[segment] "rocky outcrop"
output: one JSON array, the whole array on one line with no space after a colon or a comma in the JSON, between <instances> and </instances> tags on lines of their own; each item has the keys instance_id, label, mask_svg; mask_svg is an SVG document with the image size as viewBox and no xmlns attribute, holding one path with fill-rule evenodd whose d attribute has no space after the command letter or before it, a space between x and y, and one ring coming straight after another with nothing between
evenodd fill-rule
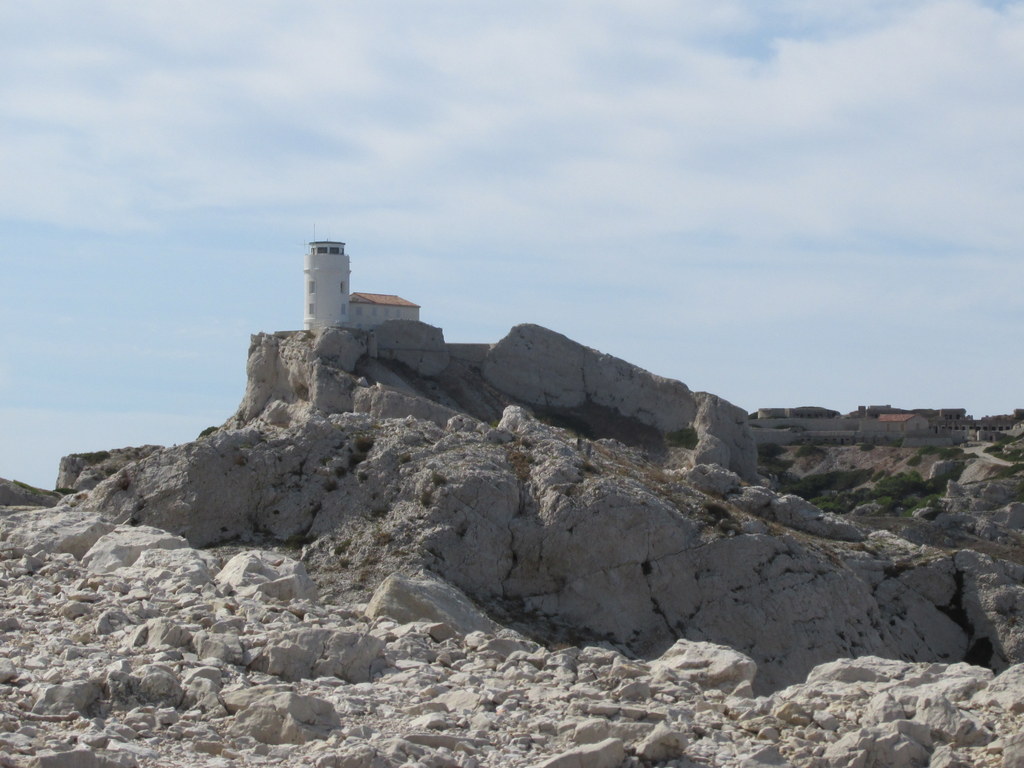
<instances>
[{"instance_id":1,"label":"rocky outcrop","mask_svg":"<svg viewBox=\"0 0 1024 768\"><path fill-rule=\"evenodd\" d=\"M0 518L0 576L6 591L0 610L0 764L48 768L313 766L317 768L396 768L403 765L521 768L580 766L816 766L1011 766L1019 760L1024 718L1024 665L1012 666L1000 674L969 664L914 663L871 656L830 661L769 696L750 697L760 673L752 659L725 646L682 640L649 661L629 657L605 644L546 648L505 627L466 631L455 623L399 619L381 611L369 620L357 604L319 604L307 595L270 593L257 587L304 571L300 563L277 551L149 550L132 563L95 572L76 555L43 547L30 552L13 542L30 540L41 522L21 513ZM435 581L435 588L418 591L417 613L443 615L453 594ZM120 525L108 534L129 541L135 529ZM68 513L36 511L35 518Z\"/></svg>"},{"instance_id":2,"label":"rocky outcrop","mask_svg":"<svg viewBox=\"0 0 1024 768\"><path fill-rule=\"evenodd\" d=\"M570 409L592 403L609 408L623 416L654 427L664 434L695 427L700 439L695 463L721 464L747 479L756 479L756 449L743 411L712 395L691 392L685 384L649 373L620 359L589 349L559 334L536 325L519 325L489 350L481 368L484 379L499 390L526 404L547 408Z\"/></svg>"},{"instance_id":3,"label":"rocky outcrop","mask_svg":"<svg viewBox=\"0 0 1024 768\"><path fill-rule=\"evenodd\" d=\"M25 484L0 478L0 507L9 506L33 506L50 507L55 505L61 500L61 494L34 488Z\"/></svg>"},{"instance_id":4,"label":"rocky outcrop","mask_svg":"<svg viewBox=\"0 0 1024 768\"><path fill-rule=\"evenodd\" d=\"M431 377L440 374L449 365L450 357L441 329L421 322L402 320L388 320L373 330L372 335L379 359L397 361L422 376Z\"/></svg>"},{"instance_id":5,"label":"rocky outcrop","mask_svg":"<svg viewBox=\"0 0 1024 768\"><path fill-rule=\"evenodd\" d=\"M889 535L872 533L794 498L744 484L737 475L707 465L674 473L649 463L642 454L609 441L588 441L537 421L523 408L511 406L495 428L460 414L444 425L412 417L379 420L365 414L314 415L285 429L261 421L239 430L223 429L194 443L158 452L100 484L76 509L99 512L110 522L156 526L201 547L227 541L289 540L305 544L304 559L328 596L364 597L393 571L431 571L490 610L493 616L548 640L607 639L642 656L657 656L679 638L728 645L758 662L760 691L794 682L818 663L845 656L875 654L948 663L970 658L997 668L1024 659L1014 622L1024 610L1007 571L1001 578L987 561L955 558Z\"/></svg>"},{"instance_id":6,"label":"rocky outcrop","mask_svg":"<svg viewBox=\"0 0 1024 768\"><path fill-rule=\"evenodd\" d=\"M247 390L230 426L238 428L259 421L285 427L317 413L324 415L354 411L371 413L379 418L413 416L442 424L458 412L486 421L498 418L506 405L521 404L584 424L597 437L604 436L601 424L587 410L595 410L662 435L692 430L698 439L692 462L723 465L747 481L757 480L756 449L742 410L711 394L691 391L681 382L659 377L619 359L582 346L557 333L534 325L515 326L505 339L479 352L477 363L451 357L440 329L413 321L388 321L372 332L333 328L309 332L254 335L249 351Z\"/></svg>"},{"instance_id":7,"label":"rocky outcrop","mask_svg":"<svg viewBox=\"0 0 1024 768\"><path fill-rule=\"evenodd\" d=\"M231 422L234 426L245 425L262 416L272 423L285 425L308 414L311 409L329 413L350 411L352 407L352 392L357 382L351 375L357 362L367 352L367 340L364 333L338 328L326 328L315 332L257 334L252 337L247 362L247 386L242 402Z\"/></svg>"},{"instance_id":8,"label":"rocky outcrop","mask_svg":"<svg viewBox=\"0 0 1024 768\"><path fill-rule=\"evenodd\" d=\"M60 461L56 487L65 492L90 490L103 480L112 475L128 464L146 457L163 446L145 445L137 447L129 447L85 453L70 454L63 457Z\"/></svg>"}]
</instances>

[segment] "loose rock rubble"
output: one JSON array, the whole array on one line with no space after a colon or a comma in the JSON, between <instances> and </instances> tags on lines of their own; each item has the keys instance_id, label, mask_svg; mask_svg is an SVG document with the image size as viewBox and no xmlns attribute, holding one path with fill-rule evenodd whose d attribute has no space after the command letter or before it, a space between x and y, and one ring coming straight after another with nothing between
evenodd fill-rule
<instances>
[{"instance_id":1,"label":"loose rock rubble","mask_svg":"<svg viewBox=\"0 0 1024 768\"><path fill-rule=\"evenodd\" d=\"M1024 725L1024 664L998 674L965 664L917 664L869 656L816 666L804 682L758 698L751 695L757 667L751 659L724 646L682 639L650 662L631 658L607 646L544 647L492 622L486 631L466 629L485 619L458 591L434 578L397 580L367 613L366 606L322 603L301 563L277 551L218 553L185 547L180 539L139 527L105 525L80 514L39 509L0 515L0 737L0 765L47 768L299 765L334 768L522 766L552 768L617 768L621 766L1020 766Z\"/></svg>"}]
</instances>

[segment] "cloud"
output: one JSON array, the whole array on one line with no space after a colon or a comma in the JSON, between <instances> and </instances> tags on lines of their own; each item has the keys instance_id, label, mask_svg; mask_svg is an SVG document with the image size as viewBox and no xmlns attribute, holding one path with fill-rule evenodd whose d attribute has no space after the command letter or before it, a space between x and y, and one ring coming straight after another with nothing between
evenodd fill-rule
<instances>
[{"instance_id":1,"label":"cloud","mask_svg":"<svg viewBox=\"0 0 1024 768\"><path fill-rule=\"evenodd\" d=\"M456 2L418 8L335 6L223 6L196 25L176 5L108 3L96 22L74 9L34 39L31 16L8 18L28 34L13 48L20 79L4 89L3 163L21 182L0 199L13 216L96 228L158 226L166 212L242 206L355 210L378 231L411 222L410 230L515 236L587 231L622 238L653 232L730 232L757 241L807 236L844 237L871 228L881 236L919 237L1004 248L1019 240L1020 172L1004 159L1021 151L1024 20L1014 6L1002 11L973 2L841 3L824 10L797 1L760 14L741 4L651 2L626 10L618 3L599 3L586 15L579 3L518 8L494 16ZM731 35L772 41L767 55L722 42Z\"/></svg>"}]
</instances>

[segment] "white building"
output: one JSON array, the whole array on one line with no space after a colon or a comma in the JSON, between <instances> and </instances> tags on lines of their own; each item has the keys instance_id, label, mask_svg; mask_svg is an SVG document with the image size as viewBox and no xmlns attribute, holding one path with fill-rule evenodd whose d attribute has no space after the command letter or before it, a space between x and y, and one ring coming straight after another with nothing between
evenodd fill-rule
<instances>
[{"instance_id":1,"label":"white building","mask_svg":"<svg viewBox=\"0 0 1024 768\"><path fill-rule=\"evenodd\" d=\"M390 319L397 319L418 321L420 306L393 294L380 294L357 292L350 295L350 306L352 314L348 326L363 329L371 329Z\"/></svg>"},{"instance_id":2,"label":"white building","mask_svg":"<svg viewBox=\"0 0 1024 768\"><path fill-rule=\"evenodd\" d=\"M390 319L419 320L419 306L394 294L352 293L350 289L350 264L344 243L333 241L312 241L304 260L305 292L304 329L309 330L332 326L341 326L369 330Z\"/></svg>"},{"instance_id":3,"label":"white building","mask_svg":"<svg viewBox=\"0 0 1024 768\"><path fill-rule=\"evenodd\" d=\"M304 257L305 297L304 328L308 330L329 326L339 326L347 324L349 316L350 266L344 243L332 241L313 241Z\"/></svg>"}]
</instances>

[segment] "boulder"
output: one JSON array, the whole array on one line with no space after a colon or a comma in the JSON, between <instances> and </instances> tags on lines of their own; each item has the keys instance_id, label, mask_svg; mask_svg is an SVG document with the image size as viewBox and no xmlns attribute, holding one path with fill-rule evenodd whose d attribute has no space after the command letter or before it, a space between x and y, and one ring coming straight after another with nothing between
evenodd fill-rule
<instances>
[{"instance_id":1,"label":"boulder","mask_svg":"<svg viewBox=\"0 0 1024 768\"><path fill-rule=\"evenodd\" d=\"M825 765L846 768L855 765L867 768L922 768L928 765L932 746L932 742L928 726L908 720L900 720L851 732L826 747L823 757Z\"/></svg>"},{"instance_id":2,"label":"boulder","mask_svg":"<svg viewBox=\"0 0 1024 768\"><path fill-rule=\"evenodd\" d=\"M323 629L303 629L272 635L255 655L249 665L253 669L291 681L312 677L337 677L352 683L369 682L371 675L371 666L381 655L384 645L380 639L369 634Z\"/></svg>"},{"instance_id":3,"label":"boulder","mask_svg":"<svg viewBox=\"0 0 1024 768\"><path fill-rule=\"evenodd\" d=\"M824 538L856 542L865 540L867 536L866 532L856 525L844 521L840 516L824 512L798 496L789 494L774 498L763 511L765 517L792 528Z\"/></svg>"},{"instance_id":4,"label":"boulder","mask_svg":"<svg viewBox=\"0 0 1024 768\"><path fill-rule=\"evenodd\" d=\"M188 547L188 541L184 538L150 526L119 526L96 541L81 560L92 571L98 573L106 573L134 564L144 551L155 549L179 549Z\"/></svg>"},{"instance_id":5,"label":"boulder","mask_svg":"<svg viewBox=\"0 0 1024 768\"><path fill-rule=\"evenodd\" d=\"M622 740L610 738L593 744L581 745L537 763L535 768L619 768L626 756L625 750Z\"/></svg>"},{"instance_id":6,"label":"boulder","mask_svg":"<svg viewBox=\"0 0 1024 768\"><path fill-rule=\"evenodd\" d=\"M681 472L681 479L690 485L706 493L722 496L738 491L741 481L739 476L718 464L699 464L689 470Z\"/></svg>"},{"instance_id":7,"label":"boulder","mask_svg":"<svg viewBox=\"0 0 1024 768\"><path fill-rule=\"evenodd\" d=\"M653 763L676 759L684 755L688 740L685 733L664 723L659 723L647 736L642 739L636 747L636 754L640 757Z\"/></svg>"},{"instance_id":8,"label":"boulder","mask_svg":"<svg viewBox=\"0 0 1024 768\"><path fill-rule=\"evenodd\" d=\"M332 731L340 727L340 722L337 712L329 702L319 697L303 695L267 686L258 686L241 691L223 692L222 697L225 707L234 717L230 730L235 736L247 736L265 744L302 744L309 741L326 739Z\"/></svg>"},{"instance_id":9,"label":"boulder","mask_svg":"<svg viewBox=\"0 0 1024 768\"><path fill-rule=\"evenodd\" d=\"M317 588L301 562L285 556L263 551L250 551L240 553L229 560L216 576L216 582L224 587L231 587L238 595L249 596L260 595L268 598L286 601L301 599L316 600L318 593Z\"/></svg>"},{"instance_id":10,"label":"boulder","mask_svg":"<svg viewBox=\"0 0 1024 768\"><path fill-rule=\"evenodd\" d=\"M750 695L754 678L757 672L757 665L752 659L728 647L712 643L678 640L659 657L651 662L651 671L655 678L693 682L703 687L712 687L734 695Z\"/></svg>"},{"instance_id":11,"label":"boulder","mask_svg":"<svg viewBox=\"0 0 1024 768\"><path fill-rule=\"evenodd\" d=\"M980 705L1001 708L1009 712L1019 714L1024 713L1024 664L1016 664L1006 669L997 676L986 686L974 694L974 702Z\"/></svg>"},{"instance_id":12,"label":"boulder","mask_svg":"<svg viewBox=\"0 0 1024 768\"><path fill-rule=\"evenodd\" d=\"M75 712L84 715L90 714L92 710L99 700L102 692L98 684L90 680L77 680L44 687L32 706L32 712L41 715L57 715Z\"/></svg>"},{"instance_id":13,"label":"boulder","mask_svg":"<svg viewBox=\"0 0 1024 768\"><path fill-rule=\"evenodd\" d=\"M494 632L498 628L465 594L441 579L428 573L412 576L395 573L384 580L374 593L366 609L366 615L371 618L385 616L401 623L416 621L443 622L461 634L477 631Z\"/></svg>"},{"instance_id":14,"label":"boulder","mask_svg":"<svg viewBox=\"0 0 1024 768\"><path fill-rule=\"evenodd\" d=\"M8 531L6 540L30 553L70 553L80 560L97 540L114 529L115 525L95 513L61 505L43 514L35 512L19 512L0 518L0 530Z\"/></svg>"}]
</instances>

